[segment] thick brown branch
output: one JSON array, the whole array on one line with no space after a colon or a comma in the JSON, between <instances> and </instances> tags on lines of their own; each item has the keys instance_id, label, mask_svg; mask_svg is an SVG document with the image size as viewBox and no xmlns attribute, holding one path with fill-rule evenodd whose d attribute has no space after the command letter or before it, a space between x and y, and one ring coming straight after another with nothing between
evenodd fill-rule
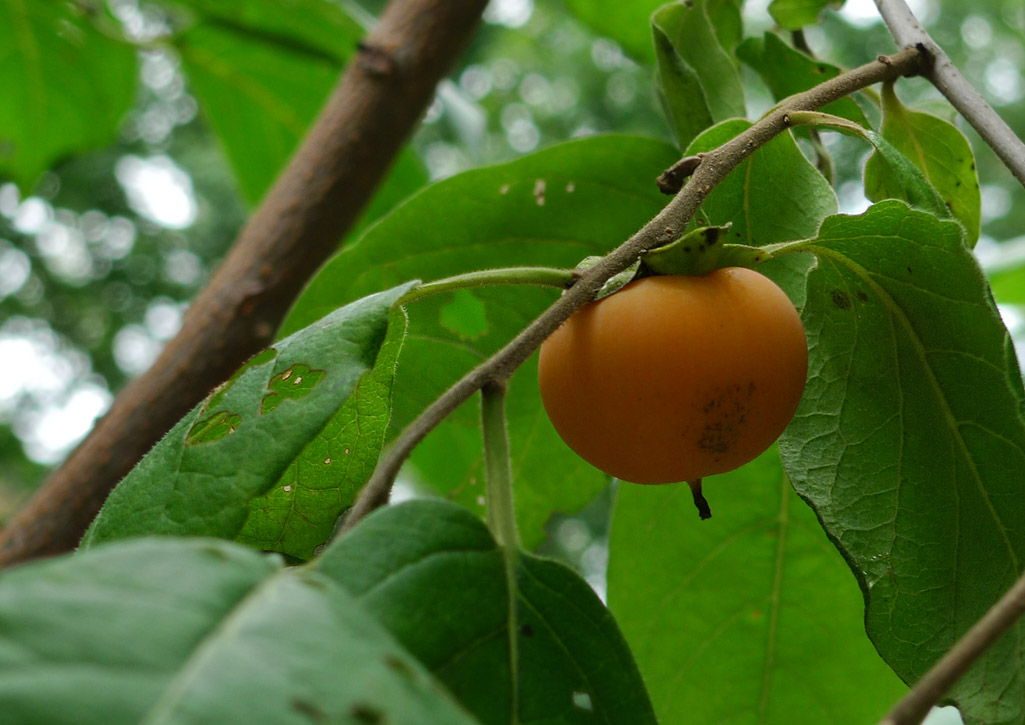
<instances>
[{"instance_id":1,"label":"thick brown branch","mask_svg":"<svg viewBox=\"0 0 1025 725\"><path fill-rule=\"evenodd\" d=\"M30 502L0 534L0 566L72 549L114 485L187 411L250 356L269 344L280 320L309 277L336 248L340 238L350 228L432 98L436 86L472 34L487 0L393 0L358 50L313 128L266 198L247 223L225 261L191 307L181 329L149 371L126 387L118 396L111 410Z\"/></svg>"},{"instance_id":2,"label":"thick brown branch","mask_svg":"<svg viewBox=\"0 0 1025 725\"><path fill-rule=\"evenodd\" d=\"M978 657L982 654L1013 626L1025 611L1025 575L1022 575L997 603L915 684L911 691L897 703L879 725L917 725L923 721L931 709L958 679L965 674Z\"/></svg>"},{"instance_id":3,"label":"thick brown branch","mask_svg":"<svg viewBox=\"0 0 1025 725\"><path fill-rule=\"evenodd\" d=\"M897 44L902 47L920 47L928 56L928 62L923 64L921 74L931 82L975 129L1023 186L1025 183L1025 145L981 95L964 77L943 50L935 43L916 18L904 0L875 0L880 13Z\"/></svg>"},{"instance_id":4,"label":"thick brown branch","mask_svg":"<svg viewBox=\"0 0 1025 725\"><path fill-rule=\"evenodd\" d=\"M604 282L633 263L643 252L671 241L683 230L712 189L756 150L788 128L787 113L818 108L867 86L917 72L920 54L912 48L867 64L784 100L770 113L743 133L720 147L703 155L686 185L660 213L623 244L581 275L578 281L549 308L494 356L467 374L440 397L401 433L379 465L340 529L345 532L373 510L387 502L395 476L415 446L442 420L484 385L493 381L505 381L568 316L591 299Z\"/></svg>"}]
</instances>

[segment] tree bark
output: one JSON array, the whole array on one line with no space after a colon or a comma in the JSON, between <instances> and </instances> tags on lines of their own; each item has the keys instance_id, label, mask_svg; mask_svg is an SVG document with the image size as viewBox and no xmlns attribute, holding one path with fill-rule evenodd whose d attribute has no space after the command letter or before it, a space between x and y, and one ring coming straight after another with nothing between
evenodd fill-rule
<instances>
[{"instance_id":1,"label":"tree bark","mask_svg":"<svg viewBox=\"0 0 1025 725\"><path fill-rule=\"evenodd\" d=\"M474 32L487 0L392 0L353 58L310 132L259 208L252 214L223 263L191 306L179 332L148 371L121 390L110 411L0 534L0 567L73 549L111 490L149 449L189 410L252 355L269 344L280 321L308 279L333 251L360 213L434 95L434 89Z\"/></svg>"}]
</instances>

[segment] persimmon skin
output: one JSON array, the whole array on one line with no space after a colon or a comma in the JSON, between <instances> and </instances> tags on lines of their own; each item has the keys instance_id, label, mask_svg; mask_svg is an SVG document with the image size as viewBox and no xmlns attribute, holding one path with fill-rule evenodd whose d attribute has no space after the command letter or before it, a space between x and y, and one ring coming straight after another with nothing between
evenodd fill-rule
<instances>
[{"instance_id":1,"label":"persimmon skin","mask_svg":"<svg viewBox=\"0 0 1025 725\"><path fill-rule=\"evenodd\" d=\"M803 392L807 373L807 341L798 313L784 292L764 275L749 269L730 267L702 276L661 276L638 279L612 295L580 308L542 344L539 363L540 391L548 416L561 437L577 454L604 472L631 483L653 484L689 481L735 469L756 457L777 439L793 416Z\"/></svg>"}]
</instances>

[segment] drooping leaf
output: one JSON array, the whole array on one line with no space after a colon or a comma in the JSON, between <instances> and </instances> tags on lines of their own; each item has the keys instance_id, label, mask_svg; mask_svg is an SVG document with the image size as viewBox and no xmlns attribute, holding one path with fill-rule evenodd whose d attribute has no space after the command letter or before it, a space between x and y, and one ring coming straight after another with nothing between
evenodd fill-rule
<instances>
[{"instance_id":1,"label":"drooping leaf","mask_svg":"<svg viewBox=\"0 0 1025 725\"><path fill-rule=\"evenodd\" d=\"M81 9L70 3L27 0L0 0L0 113L0 177L11 177L26 194L42 172L63 156L103 146L115 140L121 118L129 109L134 98L137 80L136 53L131 46L99 31Z\"/></svg>"},{"instance_id":2,"label":"drooping leaf","mask_svg":"<svg viewBox=\"0 0 1025 725\"><path fill-rule=\"evenodd\" d=\"M407 284L351 303L273 346L273 352L262 353L178 423L114 490L83 540L85 548L107 540L147 534L200 535L239 539L304 559L329 537L336 518L351 504L378 457L388 423L388 394L395 356L404 328L404 315L390 315L394 302L411 286Z\"/></svg>"},{"instance_id":3,"label":"drooping leaf","mask_svg":"<svg viewBox=\"0 0 1025 725\"><path fill-rule=\"evenodd\" d=\"M240 546L216 540L139 539L10 570L0 575L0 708L5 722L61 724L210 723L269 722L300 725L316 722L474 723L435 680L337 582L303 568L282 569L278 561Z\"/></svg>"},{"instance_id":4,"label":"drooping leaf","mask_svg":"<svg viewBox=\"0 0 1025 725\"><path fill-rule=\"evenodd\" d=\"M707 223L721 225L731 222L728 242L757 246L812 236L823 219L837 210L837 198L830 185L800 151L792 135L788 132L779 135L747 159L708 195L699 213ZM686 155L691 155L718 147L750 127L751 122L738 119L718 124L702 134L687 148Z\"/></svg>"},{"instance_id":5,"label":"drooping leaf","mask_svg":"<svg viewBox=\"0 0 1025 725\"><path fill-rule=\"evenodd\" d=\"M870 173L866 167L866 187L871 174L877 181L883 174L888 181L887 185L897 190L888 197L882 191L877 195L881 198L897 197L906 201L912 206L920 208L942 218L951 218L952 214L938 191L911 160L879 133L842 118L820 113L813 112L804 114L795 113L792 118L796 123L800 116L818 120L811 125L828 128L871 143L875 151L869 161L875 160L874 169Z\"/></svg>"},{"instance_id":6,"label":"drooping leaf","mask_svg":"<svg viewBox=\"0 0 1025 725\"><path fill-rule=\"evenodd\" d=\"M771 15L778 25L789 30L798 30L806 26L816 24L823 10L828 7L839 8L844 4L845 0L772 0L768 8Z\"/></svg>"},{"instance_id":7,"label":"drooping leaf","mask_svg":"<svg viewBox=\"0 0 1025 725\"><path fill-rule=\"evenodd\" d=\"M661 722L783 722L812 725L874 722L906 689L876 653L864 634L863 605L855 579L821 530L812 511L796 496L783 474L774 449L736 471L704 479L704 492L712 507L712 520L700 522L687 485L643 486L620 483L612 522L608 582L609 602L644 676Z\"/></svg>"},{"instance_id":8,"label":"drooping leaf","mask_svg":"<svg viewBox=\"0 0 1025 725\"><path fill-rule=\"evenodd\" d=\"M807 302L802 313L810 344L809 383L802 404L779 446L794 487L811 505L857 575L867 602L867 630L881 655L907 683L917 680L998 598L1021 571L1025 553L1025 428L1018 412L1023 387L1011 344L977 265L962 240L961 227L893 200L874 205L864 215L829 217L815 239L794 246L817 255L817 264L808 277ZM969 723L1017 722L1025 718L1025 663L1021 653L1022 623L1016 624L949 692Z\"/></svg>"},{"instance_id":9,"label":"drooping leaf","mask_svg":"<svg viewBox=\"0 0 1025 725\"><path fill-rule=\"evenodd\" d=\"M209 0L178 0L197 11L198 22L174 37L192 91L199 101L205 116L221 142L246 200L253 204L259 202L298 145L324 103L365 31L336 4L322 0L251 0L227 5ZM415 156L407 150L399 158L365 218L374 219L424 183L427 177Z\"/></svg>"},{"instance_id":10,"label":"drooping leaf","mask_svg":"<svg viewBox=\"0 0 1025 725\"><path fill-rule=\"evenodd\" d=\"M737 47L737 56L761 77L777 100L781 100L791 95L802 92L839 75L840 69L832 64L812 58L788 45L776 34L767 31L762 38L748 38ZM821 111L845 118L866 127L869 125L864 113L851 98L846 97L822 107Z\"/></svg>"},{"instance_id":11,"label":"drooping leaf","mask_svg":"<svg viewBox=\"0 0 1025 725\"><path fill-rule=\"evenodd\" d=\"M965 227L967 244L973 248L979 236L981 219L981 198L973 151L967 139L952 123L931 114L913 111L905 107L897 97L892 84L883 87L883 111L882 136L907 157L914 162L931 185L936 189L949 211ZM916 203L907 188L890 164L886 164L877 152L870 157L865 168L865 190L867 198L877 201L887 198L896 198Z\"/></svg>"},{"instance_id":12,"label":"drooping leaf","mask_svg":"<svg viewBox=\"0 0 1025 725\"><path fill-rule=\"evenodd\" d=\"M614 136L581 139L547 149L503 165L469 171L428 187L371 228L361 240L329 261L300 297L284 325L284 333L296 330L341 304L409 277L430 280L479 269L531 264L572 268L588 254L603 254L624 240L653 216L665 202L653 180L679 156L670 145L646 139ZM491 355L549 305L557 293L552 290L495 288L427 298L410 306L410 332L399 359L394 397L393 426L404 427L463 373ZM543 525L553 511L576 511L606 485L607 477L578 458L558 437L542 409L536 379L536 363L532 359L513 377L507 406L517 500L517 516L526 545L533 546L543 540ZM431 433L413 454L412 463L424 483L479 512L483 512L482 445L479 424L479 403L471 400Z\"/></svg>"},{"instance_id":13,"label":"drooping leaf","mask_svg":"<svg viewBox=\"0 0 1025 725\"><path fill-rule=\"evenodd\" d=\"M745 115L744 91L740 76L739 69L720 43L709 18L704 0L686 4L675 2L664 5L652 15L651 21L657 62L657 77L663 104L680 146L684 147L700 132L715 122Z\"/></svg>"},{"instance_id":14,"label":"drooping leaf","mask_svg":"<svg viewBox=\"0 0 1025 725\"><path fill-rule=\"evenodd\" d=\"M517 722L598 723L642 725L656 721L634 661L610 614L583 580L561 564L520 553L515 565L516 613L511 619L504 554L481 521L461 507L443 501L415 501L383 509L367 519L327 550L318 562L318 572L343 584L368 611L373 611L401 644L421 661L483 724L492 725ZM510 655L510 626L516 634L516 656Z\"/></svg>"}]
</instances>

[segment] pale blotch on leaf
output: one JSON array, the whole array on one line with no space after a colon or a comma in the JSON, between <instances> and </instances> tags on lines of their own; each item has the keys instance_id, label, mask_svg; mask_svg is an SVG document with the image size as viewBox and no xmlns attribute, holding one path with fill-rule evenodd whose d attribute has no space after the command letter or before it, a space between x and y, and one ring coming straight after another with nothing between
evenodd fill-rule
<instances>
[{"instance_id":1,"label":"pale blotch on leaf","mask_svg":"<svg viewBox=\"0 0 1025 725\"><path fill-rule=\"evenodd\" d=\"M297 400L307 396L326 374L324 370L315 370L304 364L299 363L276 375L269 381L267 386L270 391L263 399L261 405L261 414L268 414L287 399Z\"/></svg>"},{"instance_id":2,"label":"pale blotch on leaf","mask_svg":"<svg viewBox=\"0 0 1025 725\"><path fill-rule=\"evenodd\" d=\"M461 340L471 341L479 338L488 332L489 326L484 302L468 290L459 290L453 293L451 301L440 309L439 321L442 326L457 335Z\"/></svg>"},{"instance_id":3,"label":"pale blotch on leaf","mask_svg":"<svg viewBox=\"0 0 1025 725\"><path fill-rule=\"evenodd\" d=\"M221 439L234 432L241 422L241 416L227 411L221 411L209 417L194 424L187 434L186 444L191 446L206 443L214 442Z\"/></svg>"},{"instance_id":4,"label":"pale blotch on leaf","mask_svg":"<svg viewBox=\"0 0 1025 725\"><path fill-rule=\"evenodd\" d=\"M593 711L593 705L590 693L577 691L572 693L573 705L578 709L589 712Z\"/></svg>"},{"instance_id":5,"label":"pale blotch on leaf","mask_svg":"<svg viewBox=\"0 0 1025 725\"><path fill-rule=\"evenodd\" d=\"M546 183L544 179L537 179L532 192L538 206L543 206L545 203Z\"/></svg>"}]
</instances>

